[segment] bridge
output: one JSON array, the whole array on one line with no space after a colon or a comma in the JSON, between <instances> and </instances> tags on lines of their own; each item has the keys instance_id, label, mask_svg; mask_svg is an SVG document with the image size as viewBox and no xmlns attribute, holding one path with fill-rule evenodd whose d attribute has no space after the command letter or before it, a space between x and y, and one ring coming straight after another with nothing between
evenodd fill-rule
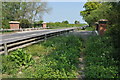
<instances>
[{"instance_id":1,"label":"bridge","mask_svg":"<svg viewBox=\"0 0 120 80\"><path fill-rule=\"evenodd\" d=\"M32 44L45 40L48 38L55 36L56 36L66 33L73 31L76 29L77 29L77 27L73 27L73 28L58 29L50 29L42 30L30 31L26 31L14 33L11 34L1 35L0 36L2 39L0 41L0 54L4 54L8 55L8 51L9 52L16 49L25 47Z\"/></svg>"}]
</instances>

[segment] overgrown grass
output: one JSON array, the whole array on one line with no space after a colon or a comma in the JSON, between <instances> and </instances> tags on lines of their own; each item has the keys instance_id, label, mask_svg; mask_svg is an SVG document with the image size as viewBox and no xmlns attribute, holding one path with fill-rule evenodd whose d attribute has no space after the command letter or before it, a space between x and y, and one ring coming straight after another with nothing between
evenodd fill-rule
<instances>
[{"instance_id":1,"label":"overgrown grass","mask_svg":"<svg viewBox=\"0 0 120 80\"><path fill-rule=\"evenodd\" d=\"M93 31L96 30L92 27L88 27L84 30L89 31Z\"/></svg>"},{"instance_id":2,"label":"overgrown grass","mask_svg":"<svg viewBox=\"0 0 120 80\"><path fill-rule=\"evenodd\" d=\"M119 61L114 58L116 57L113 57L114 53L113 53L115 49L113 45L115 44L111 43L111 38L107 36L96 36L89 38L84 44L80 37L71 35L65 35L60 37L52 38L50 39L40 43L32 45L23 49L23 51L19 51L19 50L13 52L9 55L7 56L3 56L2 61L3 59L2 69L3 77L10 78L53 78L76 78L78 74L79 69L78 66L79 62L78 58L80 57L80 52L85 53L84 57L85 65L85 77L88 78L119 78L118 72L119 70L119 65L117 65ZM16 58L11 60L11 57ZM83 46L85 45L85 47L83 50ZM16 64L20 64L18 65L16 67ZM18 53L16 56L15 53ZM20 55L22 54L23 56ZM27 54L29 55L24 55Z\"/></svg>"},{"instance_id":3,"label":"overgrown grass","mask_svg":"<svg viewBox=\"0 0 120 80\"><path fill-rule=\"evenodd\" d=\"M97 37L92 37L87 41L85 51L84 50L85 56L85 66L86 64L85 70L85 74L86 78L118 78L118 69L119 71L118 66L120 66L116 64L119 62L115 60L112 55L114 55L113 52L114 48L112 42L111 44L111 40L110 37L104 36L95 36Z\"/></svg>"},{"instance_id":4,"label":"overgrown grass","mask_svg":"<svg viewBox=\"0 0 120 80\"><path fill-rule=\"evenodd\" d=\"M26 68L23 64L21 67L17 67L13 64L16 64L16 62L11 60L7 59L10 55L6 56L3 56L3 66L2 71L3 69L3 74L7 74L7 76L2 76L5 77L29 78L76 78L78 74L77 72L78 70L78 59L80 56L80 54L82 46L82 39L78 37L69 35L70 36L64 36L53 38L50 39L44 42L43 42L36 44L33 45L26 48L24 48L25 53L31 55L32 55L32 59L34 60L34 63L33 63L27 67ZM17 50L17 51L11 53L11 55L13 54L17 52L22 53ZM22 52L23 54L23 51Z\"/></svg>"}]
</instances>

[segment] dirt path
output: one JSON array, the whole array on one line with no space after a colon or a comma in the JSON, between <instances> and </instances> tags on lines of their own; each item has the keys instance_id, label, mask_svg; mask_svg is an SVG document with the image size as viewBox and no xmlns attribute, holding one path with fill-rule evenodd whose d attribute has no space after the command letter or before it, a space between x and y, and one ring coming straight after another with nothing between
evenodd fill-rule
<instances>
[{"instance_id":1,"label":"dirt path","mask_svg":"<svg viewBox=\"0 0 120 80\"><path fill-rule=\"evenodd\" d=\"M78 70L79 75L77 75L78 80L83 80L85 78L84 69L85 66L84 61L84 53L82 52L80 53L79 64L78 63L79 72ZM94 36L97 34L93 31L77 31L69 33L77 36L80 37L85 41L89 38L89 37Z\"/></svg>"}]
</instances>

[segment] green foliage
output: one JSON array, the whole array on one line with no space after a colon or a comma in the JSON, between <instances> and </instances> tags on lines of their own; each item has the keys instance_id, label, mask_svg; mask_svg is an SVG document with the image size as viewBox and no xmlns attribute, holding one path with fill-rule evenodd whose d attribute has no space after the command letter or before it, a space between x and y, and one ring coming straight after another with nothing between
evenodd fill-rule
<instances>
[{"instance_id":1,"label":"green foliage","mask_svg":"<svg viewBox=\"0 0 120 80\"><path fill-rule=\"evenodd\" d=\"M10 55L9 56L9 60L15 62L16 66L19 67L23 66L28 67L29 66L34 62L32 58L32 54L31 56L30 54L25 52L24 50L20 49L18 49L18 50L14 52Z\"/></svg>"},{"instance_id":2,"label":"green foliage","mask_svg":"<svg viewBox=\"0 0 120 80\"><path fill-rule=\"evenodd\" d=\"M95 19L91 17L94 17L94 15L91 15L91 12L93 12L94 10L98 9L102 4L98 2L87 2L85 3L84 8L86 9L83 11L80 12L80 14L83 16L83 18L90 25L95 22L92 19ZM99 16L100 16L100 15ZM91 19L92 18L92 19Z\"/></svg>"},{"instance_id":3,"label":"green foliage","mask_svg":"<svg viewBox=\"0 0 120 80\"><path fill-rule=\"evenodd\" d=\"M62 23L66 24L70 24L69 23L66 19L66 21L62 21Z\"/></svg>"},{"instance_id":4,"label":"green foliage","mask_svg":"<svg viewBox=\"0 0 120 80\"><path fill-rule=\"evenodd\" d=\"M25 69L34 64L34 60L32 59L32 55L31 55L27 53L23 50L21 49L19 49L13 52L9 55L6 55L2 56L2 74L8 75L6 76L3 75L3 77L7 78L5 77L7 77L11 78L9 77L17 77L19 72Z\"/></svg>"},{"instance_id":5,"label":"green foliage","mask_svg":"<svg viewBox=\"0 0 120 80\"><path fill-rule=\"evenodd\" d=\"M41 20L36 23L41 24L45 21Z\"/></svg>"},{"instance_id":6,"label":"green foliage","mask_svg":"<svg viewBox=\"0 0 120 80\"><path fill-rule=\"evenodd\" d=\"M10 27L9 24L9 20L2 20L2 28L7 29L11 28Z\"/></svg>"},{"instance_id":7,"label":"green foliage","mask_svg":"<svg viewBox=\"0 0 120 80\"><path fill-rule=\"evenodd\" d=\"M111 67L106 67L99 65L90 65L90 66L86 68L86 71L89 71L85 73L87 74L85 75L89 78L119 78L117 77L116 76L116 75L118 72L117 73L118 67L110 66Z\"/></svg>"},{"instance_id":8,"label":"green foliage","mask_svg":"<svg viewBox=\"0 0 120 80\"><path fill-rule=\"evenodd\" d=\"M51 9L47 7L47 3L37 2L30 2L32 3L28 2L24 2L20 1L18 2L2 2L2 18L3 20L7 20L12 21L10 20L14 21L17 20L17 21L21 19L27 19L28 20L33 24L32 22L35 22L36 18L37 20L40 19L41 19L44 13L48 13L50 10ZM6 29L6 26L3 26L3 29L5 27Z\"/></svg>"},{"instance_id":9,"label":"green foliage","mask_svg":"<svg viewBox=\"0 0 120 80\"><path fill-rule=\"evenodd\" d=\"M82 45L81 38L80 38L76 36L62 36L60 37L52 38L44 42L33 45L28 47L24 49L27 53L28 52L32 55L34 60L35 60L35 63L30 66L26 68L21 70L22 73L20 74L16 73L19 71L15 68L16 72L13 72L17 74L15 75L14 76L12 72L10 75L12 76L22 78L76 78L78 73L77 74L78 68L78 58L79 58ZM13 62L16 64L23 65L25 65L24 62L26 62L26 61L22 55L29 55L27 54L29 53L25 54L25 52L23 50L19 50L10 55L11 57L7 58L11 60L8 61L8 63ZM19 64L18 61L20 61L20 59L25 60L23 61ZM8 72L8 68L7 70L3 72L5 73ZM10 71L12 68L13 67L9 67ZM14 65L10 64L14 67L16 66ZM19 52L19 56L17 55ZM3 60L4 61L7 59ZM20 58L18 57L20 56ZM7 64L6 62L5 64ZM28 62L27 64L29 64ZM15 57L12 57L13 56Z\"/></svg>"},{"instance_id":10,"label":"green foliage","mask_svg":"<svg viewBox=\"0 0 120 80\"><path fill-rule=\"evenodd\" d=\"M54 22L56 23L47 23L47 26L50 28L58 28L71 27L80 27L84 25L87 25L85 24L66 24L58 22Z\"/></svg>"},{"instance_id":11,"label":"green foliage","mask_svg":"<svg viewBox=\"0 0 120 80\"><path fill-rule=\"evenodd\" d=\"M16 65L15 62L11 62L8 57L9 56L2 56L2 69L1 67L2 71L2 74L16 74L18 70L15 65Z\"/></svg>"},{"instance_id":12,"label":"green foliage","mask_svg":"<svg viewBox=\"0 0 120 80\"><path fill-rule=\"evenodd\" d=\"M97 37L93 37L88 40L86 44L86 48L84 54L85 52L85 63L86 65L85 70L85 74L87 78L118 78L118 64L117 66L118 61L116 60L115 59L112 55L114 54L113 52L114 50L113 43L111 43L111 38L106 36L99 37L101 36L95 36Z\"/></svg>"},{"instance_id":13,"label":"green foliage","mask_svg":"<svg viewBox=\"0 0 120 80\"><path fill-rule=\"evenodd\" d=\"M120 47L120 27L117 23L117 25L113 25L109 30L107 34L108 35L111 37L113 45L115 49L113 53L115 54L113 55L115 59L120 60L120 56L119 58L120 54L119 55Z\"/></svg>"},{"instance_id":14,"label":"green foliage","mask_svg":"<svg viewBox=\"0 0 120 80\"><path fill-rule=\"evenodd\" d=\"M80 22L78 21L73 22L76 24L80 24Z\"/></svg>"},{"instance_id":15,"label":"green foliage","mask_svg":"<svg viewBox=\"0 0 120 80\"><path fill-rule=\"evenodd\" d=\"M115 25L113 24L119 23L120 18L117 16L120 16L119 11L120 11L119 6L120 8L120 2L107 2L103 3L105 2L100 3L96 2L88 2L84 5L85 9L85 10L80 12L86 22L91 25L98 21L100 19L108 19L110 25Z\"/></svg>"},{"instance_id":16,"label":"green foliage","mask_svg":"<svg viewBox=\"0 0 120 80\"><path fill-rule=\"evenodd\" d=\"M41 20L37 22L34 22L34 27L42 27L42 23L45 22Z\"/></svg>"},{"instance_id":17,"label":"green foliage","mask_svg":"<svg viewBox=\"0 0 120 80\"><path fill-rule=\"evenodd\" d=\"M18 19L20 16L19 10L20 8L20 2L15 2L17 3L13 2L2 2L2 14L3 20L18 20Z\"/></svg>"},{"instance_id":18,"label":"green foliage","mask_svg":"<svg viewBox=\"0 0 120 80\"><path fill-rule=\"evenodd\" d=\"M40 63L37 63L40 65L38 65L33 66L37 68L34 68L36 72L35 72L31 74L30 74L32 78L33 77L42 78L75 78L77 74L76 70L77 70L78 59L79 57L80 47L82 46L81 39L77 38L79 37L71 36L63 36L65 37L60 37L52 39L51 39L48 41L42 43L43 46L47 47L51 47L52 49L51 53L49 53L49 54L45 56L46 55L41 55L40 59ZM29 70L27 70L27 73L29 73ZM28 77L30 77L30 76L26 75ZM26 70L25 73L26 74Z\"/></svg>"},{"instance_id":19,"label":"green foliage","mask_svg":"<svg viewBox=\"0 0 120 80\"><path fill-rule=\"evenodd\" d=\"M22 19L21 18L20 23L21 28L27 28L32 27L28 20L26 19Z\"/></svg>"},{"instance_id":20,"label":"green foliage","mask_svg":"<svg viewBox=\"0 0 120 80\"><path fill-rule=\"evenodd\" d=\"M92 27L88 27L84 30L90 31L94 31L94 28Z\"/></svg>"}]
</instances>

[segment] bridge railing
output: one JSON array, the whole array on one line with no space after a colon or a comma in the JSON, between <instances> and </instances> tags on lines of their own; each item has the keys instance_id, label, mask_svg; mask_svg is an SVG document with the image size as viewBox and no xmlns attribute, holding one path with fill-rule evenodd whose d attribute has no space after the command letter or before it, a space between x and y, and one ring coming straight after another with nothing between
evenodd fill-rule
<instances>
[{"instance_id":1,"label":"bridge railing","mask_svg":"<svg viewBox=\"0 0 120 80\"><path fill-rule=\"evenodd\" d=\"M51 37L57 36L65 33L68 33L75 30L76 29L78 28L71 28L69 29L65 29L56 31L48 32L41 34L35 35L31 35L24 37L23 38L11 41L8 41L7 43L3 41L1 45L0 43L0 54L3 54L8 55L9 52L15 50L19 48L22 48L32 44L37 43L41 41L43 41Z\"/></svg>"}]
</instances>

